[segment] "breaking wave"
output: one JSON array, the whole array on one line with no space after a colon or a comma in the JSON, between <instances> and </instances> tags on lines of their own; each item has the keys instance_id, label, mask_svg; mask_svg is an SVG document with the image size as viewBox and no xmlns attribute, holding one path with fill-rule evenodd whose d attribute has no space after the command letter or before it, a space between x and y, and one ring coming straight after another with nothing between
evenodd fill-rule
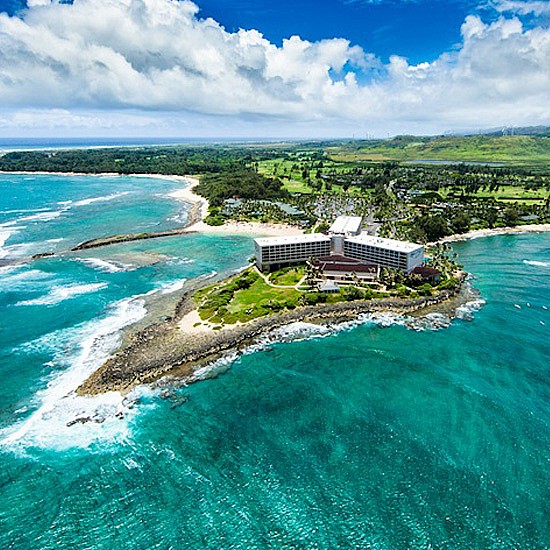
<instances>
[{"instance_id":1,"label":"breaking wave","mask_svg":"<svg viewBox=\"0 0 550 550\"><path fill-rule=\"evenodd\" d=\"M16 305L21 306L54 305L82 294L86 294L96 292L107 287L107 283L93 283L81 285L74 284L63 286L56 286L46 295L41 297L28 300L20 301Z\"/></svg>"},{"instance_id":2,"label":"breaking wave","mask_svg":"<svg viewBox=\"0 0 550 550\"><path fill-rule=\"evenodd\" d=\"M115 261L111 260L104 260L97 258L78 258L78 262L79 261L92 268L98 271L105 273L114 273L133 270L134 266L120 262Z\"/></svg>"},{"instance_id":3,"label":"breaking wave","mask_svg":"<svg viewBox=\"0 0 550 550\"><path fill-rule=\"evenodd\" d=\"M539 261L533 260L523 260L523 264L524 262L525 264L537 267L550 267L550 262Z\"/></svg>"},{"instance_id":4,"label":"breaking wave","mask_svg":"<svg viewBox=\"0 0 550 550\"><path fill-rule=\"evenodd\" d=\"M113 193L108 195L84 199L70 203L70 206L73 207L86 206L95 203L101 202L105 202L113 200L129 194L129 190L124 192Z\"/></svg>"},{"instance_id":5,"label":"breaking wave","mask_svg":"<svg viewBox=\"0 0 550 550\"><path fill-rule=\"evenodd\" d=\"M294 322L274 330L262 336L258 343L248 346L244 351L234 351L219 359L195 371L184 383L190 383L215 377L227 371L238 357L262 351L269 350L271 345L281 343L287 343L329 337L343 331L348 331L363 325L370 325L382 328L387 328L393 326L400 326L410 330L421 332L426 331L437 331L450 327L454 318L442 313L431 313L417 317L408 316L389 312L378 312L359 315L355 320L320 325L307 322ZM468 321L473 319L473 313L481 308L485 301L481 299L475 299L456 309L455 318Z\"/></svg>"},{"instance_id":6,"label":"breaking wave","mask_svg":"<svg viewBox=\"0 0 550 550\"><path fill-rule=\"evenodd\" d=\"M23 452L30 447L44 447L62 450L73 447L88 447L95 442L108 440L119 441L128 438L130 412L143 389L122 397L118 391L91 397L81 397L75 393L76 388L107 359L119 344L121 329L142 319L147 314L142 299L129 298L112 305L112 312L105 318L87 323L83 326L50 334L31 344L37 347L49 346L56 351L53 364L70 365L62 373L52 377L45 388L35 396L37 409L26 419L0 432L0 444ZM59 346L61 341L72 342L71 350L77 348L78 352L65 357L62 350L68 346Z\"/></svg>"}]
</instances>

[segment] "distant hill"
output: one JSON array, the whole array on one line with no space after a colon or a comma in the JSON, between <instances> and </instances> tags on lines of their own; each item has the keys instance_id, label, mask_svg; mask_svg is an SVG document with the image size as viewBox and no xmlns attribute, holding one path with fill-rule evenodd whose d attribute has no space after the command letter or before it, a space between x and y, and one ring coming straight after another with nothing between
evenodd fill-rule
<instances>
[{"instance_id":1,"label":"distant hill","mask_svg":"<svg viewBox=\"0 0 550 550\"><path fill-rule=\"evenodd\" d=\"M527 127L506 127L479 132L483 135L494 136L513 135L536 136L550 136L550 126L531 126ZM475 135L473 133L466 135Z\"/></svg>"},{"instance_id":2,"label":"distant hill","mask_svg":"<svg viewBox=\"0 0 550 550\"><path fill-rule=\"evenodd\" d=\"M506 163L518 165L546 164L550 167L550 135L472 135L468 136L439 136L433 137L399 136L386 140L357 141L337 144L327 147L327 151L334 160L344 160L348 161L359 160L434 161L500 163Z\"/></svg>"}]
</instances>

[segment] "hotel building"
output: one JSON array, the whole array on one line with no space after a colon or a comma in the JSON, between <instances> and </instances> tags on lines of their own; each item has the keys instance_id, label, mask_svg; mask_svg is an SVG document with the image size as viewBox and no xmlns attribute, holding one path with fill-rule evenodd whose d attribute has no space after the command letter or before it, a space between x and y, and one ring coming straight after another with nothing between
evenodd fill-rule
<instances>
[{"instance_id":1,"label":"hotel building","mask_svg":"<svg viewBox=\"0 0 550 550\"><path fill-rule=\"evenodd\" d=\"M331 238L323 234L307 234L293 237L284 237L262 238L255 239L255 254L256 264L260 270L270 270L293 264L303 263L312 258L316 258L329 255L331 251Z\"/></svg>"},{"instance_id":2,"label":"hotel building","mask_svg":"<svg viewBox=\"0 0 550 550\"><path fill-rule=\"evenodd\" d=\"M343 248L344 256L361 260L368 263L373 263L385 267L389 267L409 273L412 269L423 264L424 248L422 245L401 241L367 235L359 235L344 239Z\"/></svg>"},{"instance_id":3,"label":"hotel building","mask_svg":"<svg viewBox=\"0 0 550 550\"><path fill-rule=\"evenodd\" d=\"M257 267L262 270L270 270L293 264L303 263L313 258L322 258L331 255L339 257L340 261L336 263L342 264L342 257L358 260L364 264L374 264L381 267L390 267L408 273L423 263L424 247L417 244L361 234L361 225L362 221L361 217L339 216L329 230L329 235L319 234L307 234L293 237L255 238L255 257Z\"/></svg>"}]
</instances>

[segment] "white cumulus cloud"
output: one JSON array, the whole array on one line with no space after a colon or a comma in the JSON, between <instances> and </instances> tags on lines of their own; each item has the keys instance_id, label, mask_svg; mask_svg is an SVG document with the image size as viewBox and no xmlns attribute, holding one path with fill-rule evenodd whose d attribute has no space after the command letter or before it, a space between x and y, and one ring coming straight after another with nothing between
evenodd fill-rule
<instances>
[{"instance_id":1,"label":"white cumulus cloud","mask_svg":"<svg viewBox=\"0 0 550 550\"><path fill-rule=\"evenodd\" d=\"M79 119L78 111L87 111L83 124L105 119L105 112L146 112L147 125L152 112L171 113L225 117L257 118L257 124L307 122L350 128L355 124L361 127L432 130L489 125L550 123L550 30L544 26L525 28L517 17L504 15L490 24L469 15L462 26L462 42L455 51L444 53L434 62L410 65L405 58L393 56L385 67L375 56L341 38L311 42L294 35L278 46L268 41L257 29L229 33L213 19L201 19L196 4L186 0L75 0L73 4L32 0L27 10L18 16L0 15L0 104L13 113L21 110L21 124L30 124L29 112L43 121L57 111L63 120ZM516 3L512 0L498 0L501 5ZM10 123L18 118L11 113ZM101 115L88 114L101 110Z\"/></svg>"}]
</instances>

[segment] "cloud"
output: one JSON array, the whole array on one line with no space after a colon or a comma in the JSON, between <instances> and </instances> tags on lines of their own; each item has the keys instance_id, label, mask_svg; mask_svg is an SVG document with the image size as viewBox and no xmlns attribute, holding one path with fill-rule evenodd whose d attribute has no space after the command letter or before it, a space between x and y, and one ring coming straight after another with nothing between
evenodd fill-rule
<instances>
[{"instance_id":1,"label":"cloud","mask_svg":"<svg viewBox=\"0 0 550 550\"><path fill-rule=\"evenodd\" d=\"M197 5L186 0L77 0L72 4L36 0L18 16L0 15L0 105L15 112L50 118L52 113L63 113L63 121L73 112L77 124L81 111L86 111L83 128L95 120L100 124L111 113L140 112L148 122L153 116L166 121L169 113L180 113L179 120L222 117L256 121L257 126L300 124L346 129L356 126L375 128L431 129L550 122L550 30L540 27L525 29L517 17L502 17L488 25L476 16L468 16L462 27L462 42L456 51L442 54L435 62L410 65L403 57L393 56L385 67L375 56L341 38L311 42L294 35L278 46L270 42L254 29L230 33L214 20L199 18ZM33 123L24 116L20 124Z\"/></svg>"},{"instance_id":2,"label":"cloud","mask_svg":"<svg viewBox=\"0 0 550 550\"><path fill-rule=\"evenodd\" d=\"M550 2L547 0L493 0L489 5L493 8L502 13L513 13L523 15L533 14L539 16L547 14L550 14Z\"/></svg>"}]
</instances>

